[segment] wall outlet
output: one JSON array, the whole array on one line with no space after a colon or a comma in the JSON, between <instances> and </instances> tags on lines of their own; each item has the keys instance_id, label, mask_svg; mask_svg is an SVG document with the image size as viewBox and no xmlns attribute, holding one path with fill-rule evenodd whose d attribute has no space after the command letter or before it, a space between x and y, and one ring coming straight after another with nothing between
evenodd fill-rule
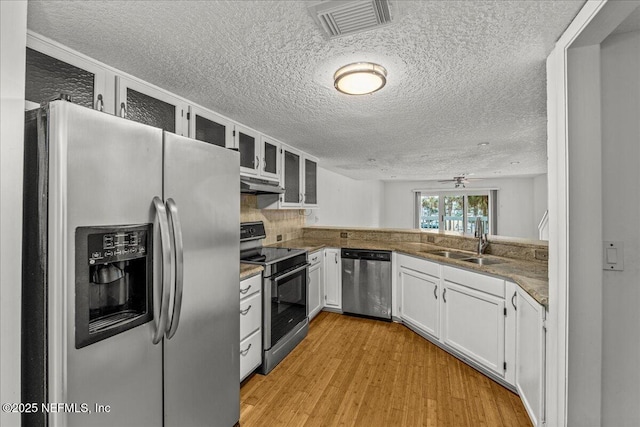
<instances>
[{"instance_id":1,"label":"wall outlet","mask_svg":"<svg viewBox=\"0 0 640 427\"><path fill-rule=\"evenodd\" d=\"M436 242L435 241L435 237L433 236L427 236L427 242L432 243Z\"/></svg>"},{"instance_id":2,"label":"wall outlet","mask_svg":"<svg viewBox=\"0 0 640 427\"><path fill-rule=\"evenodd\" d=\"M348 238L348 232L341 232L340 235L341 238Z\"/></svg>"},{"instance_id":3,"label":"wall outlet","mask_svg":"<svg viewBox=\"0 0 640 427\"><path fill-rule=\"evenodd\" d=\"M278 242L282 241L282 237L283 238L281 234L278 234L276 238Z\"/></svg>"},{"instance_id":4,"label":"wall outlet","mask_svg":"<svg viewBox=\"0 0 640 427\"><path fill-rule=\"evenodd\" d=\"M535 258L538 260L548 261L548 250L535 250Z\"/></svg>"}]
</instances>

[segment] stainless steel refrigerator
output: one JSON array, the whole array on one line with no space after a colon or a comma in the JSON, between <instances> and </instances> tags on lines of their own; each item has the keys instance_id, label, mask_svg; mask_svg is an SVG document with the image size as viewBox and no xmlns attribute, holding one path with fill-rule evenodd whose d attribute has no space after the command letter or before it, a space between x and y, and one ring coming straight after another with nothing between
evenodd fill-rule
<instances>
[{"instance_id":1,"label":"stainless steel refrigerator","mask_svg":"<svg viewBox=\"0 0 640 427\"><path fill-rule=\"evenodd\" d=\"M25 129L25 180L23 274L22 401L37 403L37 411L23 415L23 425L78 426L233 426L239 421L239 291L239 156L236 152L59 100L28 114Z\"/></svg>"}]
</instances>

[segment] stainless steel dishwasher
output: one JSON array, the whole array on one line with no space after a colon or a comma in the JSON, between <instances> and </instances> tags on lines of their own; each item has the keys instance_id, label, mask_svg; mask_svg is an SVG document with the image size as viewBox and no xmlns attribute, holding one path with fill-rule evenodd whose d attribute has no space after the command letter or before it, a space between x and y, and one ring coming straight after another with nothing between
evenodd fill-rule
<instances>
[{"instance_id":1,"label":"stainless steel dishwasher","mask_svg":"<svg viewBox=\"0 0 640 427\"><path fill-rule=\"evenodd\" d=\"M341 253L342 265L342 308L344 313L391 320L391 252L359 249L342 249Z\"/></svg>"}]
</instances>

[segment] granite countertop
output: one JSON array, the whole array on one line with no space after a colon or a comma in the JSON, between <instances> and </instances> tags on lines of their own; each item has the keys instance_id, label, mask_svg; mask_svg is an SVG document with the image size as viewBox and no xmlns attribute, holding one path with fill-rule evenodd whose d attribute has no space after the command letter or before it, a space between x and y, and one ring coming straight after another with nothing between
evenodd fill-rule
<instances>
[{"instance_id":1,"label":"granite countertop","mask_svg":"<svg viewBox=\"0 0 640 427\"><path fill-rule=\"evenodd\" d=\"M240 266L240 280L243 280L247 278L251 277L255 275L261 274L264 269L263 266L259 265L243 263L241 261Z\"/></svg>"},{"instance_id":2,"label":"granite countertop","mask_svg":"<svg viewBox=\"0 0 640 427\"><path fill-rule=\"evenodd\" d=\"M442 257L428 252L449 249L444 247L426 243L408 242L387 242L347 239L321 239L301 238L278 243L269 246L305 249L310 253L327 247L357 249L388 250L419 257L440 263L444 265L450 265L493 275L515 282L538 302L548 308L548 266L546 262L538 261L530 261L486 255L480 257L502 261L498 264L488 265L480 265L460 260ZM463 251L458 249L452 249L453 251L467 253L471 256L477 256L474 252Z\"/></svg>"}]
</instances>

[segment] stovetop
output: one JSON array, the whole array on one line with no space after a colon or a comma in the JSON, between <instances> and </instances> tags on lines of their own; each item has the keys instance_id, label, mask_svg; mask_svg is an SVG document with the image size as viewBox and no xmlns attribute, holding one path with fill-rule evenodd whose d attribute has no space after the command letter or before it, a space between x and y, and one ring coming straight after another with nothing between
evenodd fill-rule
<instances>
[{"instance_id":1,"label":"stovetop","mask_svg":"<svg viewBox=\"0 0 640 427\"><path fill-rule=\"evenodd\" d=\"M255 264L266 265L275 263L305 253L305 250L284 248L263 247L254 248L245 250L240 252L240 260L243 262Z\"/></svg>"}]
</instances>

